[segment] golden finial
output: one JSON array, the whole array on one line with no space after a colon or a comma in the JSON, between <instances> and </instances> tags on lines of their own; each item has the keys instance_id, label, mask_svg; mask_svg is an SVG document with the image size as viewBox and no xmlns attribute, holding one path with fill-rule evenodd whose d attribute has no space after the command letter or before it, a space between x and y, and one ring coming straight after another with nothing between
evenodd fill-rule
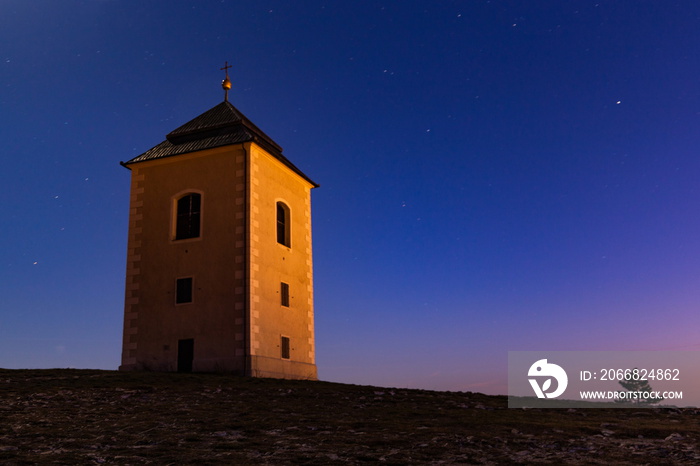
<instances>
[{"instance_id":1,"label":"golden finial","mask_svg":"<svg viewBox=\"0 0 700 466\"><path fill-rule=\"evenodd\" d=\"M228 75L228 69L232 67L230 64L229 66L227 60L224 67L219 70L224 70L226 74L225 78L222 82L222 88L224 89L225 95L225 101L228 101L228 92L232 87L232 85Z\"/></svg>"}]
</instances>

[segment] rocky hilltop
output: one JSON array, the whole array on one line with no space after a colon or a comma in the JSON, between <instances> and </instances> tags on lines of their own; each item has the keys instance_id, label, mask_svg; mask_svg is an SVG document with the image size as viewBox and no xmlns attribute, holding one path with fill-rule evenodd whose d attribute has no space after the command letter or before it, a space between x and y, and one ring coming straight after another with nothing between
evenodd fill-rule
<instances>
[{"instance_id":1,"label":"rocky hilltop","mask_svg":"<svg viewBox=\"0 0 700 466\"><path fill-rule=\"evenodd\" d=\"M55 463L60 464L310 464L371 463L396 464L492 464L515 463L589 464L697 464L700 460L698 411L691 409L581 409L577 410L507 409L505 398L474 393L446 392L385 388L310 381L251 379L215 374L130 373L87 370L0 370L0 462L7 464Z\"/></svg>"}]
</instances>

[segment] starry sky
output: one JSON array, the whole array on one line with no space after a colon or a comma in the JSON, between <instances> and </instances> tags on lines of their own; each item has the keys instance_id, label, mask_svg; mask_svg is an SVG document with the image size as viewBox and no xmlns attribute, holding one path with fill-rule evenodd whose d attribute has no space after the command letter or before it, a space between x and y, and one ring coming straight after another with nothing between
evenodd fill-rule
<instances>
[{"instance_id":1,"label":"starry sky","mask_svg":"<svg viewBox=\"0 0 700 466\"><path fill-rule=\"evenodd\" d=\"M506 393L508 350L700 350L700 156L700 3L696 1L526 0L416 1L280 1L3 0L0 4L0 125L3 193L0 262L0 368L66 367L116 369L120 362L130 173L118 165L163 141L165 134L222 101L223 64L232 64L230 102L284 148L284 154L321 186L312 192L317 361L322 380L389 386Z\"/></svg>"}]
</instances>

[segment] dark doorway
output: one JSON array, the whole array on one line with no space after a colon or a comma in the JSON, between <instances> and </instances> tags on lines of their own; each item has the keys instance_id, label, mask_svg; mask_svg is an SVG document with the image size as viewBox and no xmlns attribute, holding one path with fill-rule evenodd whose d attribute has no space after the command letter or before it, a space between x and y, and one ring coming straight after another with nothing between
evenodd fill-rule
<instances>
[{"instance_id":1,"label":"dark doorway","mask_svg":"<svg viewBox=\"0 0 700 466\"><path fill-rule=\"evenodd\" d=\"M193 368L194 346L194 339L184 339L178 341L178 361L177 372L192 372Z\"/></svg>"}]
</instances>

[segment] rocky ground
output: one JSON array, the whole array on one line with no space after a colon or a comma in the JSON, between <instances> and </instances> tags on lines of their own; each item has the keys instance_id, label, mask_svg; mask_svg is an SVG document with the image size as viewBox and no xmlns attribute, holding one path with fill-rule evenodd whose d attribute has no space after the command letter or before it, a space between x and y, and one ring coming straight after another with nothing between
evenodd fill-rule
<instances>
[{"instance_id":1,"label":"rocky ground","mask_svg":"<svg viewBox=\"0 0 700 466\"><path fill-rule=\"evenodd\" d=\"M506 398L474 394L371 387L319 382L266 380L207 374L122 373L107 371L61 370L0 370L0 462L7 464L290 464L382 463L387 464L490 464L517 463L592 464L700 464L698 409L581 409L575 410L507 409Z\"/></svg>"}]
</instances>

